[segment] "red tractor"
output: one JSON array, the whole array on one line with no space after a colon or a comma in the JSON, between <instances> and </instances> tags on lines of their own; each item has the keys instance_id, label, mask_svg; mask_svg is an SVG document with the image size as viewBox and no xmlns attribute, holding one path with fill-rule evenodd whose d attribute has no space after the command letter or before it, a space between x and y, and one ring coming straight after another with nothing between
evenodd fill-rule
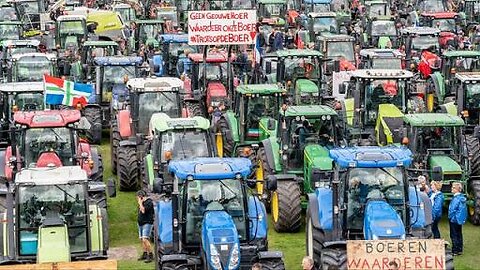
<instances>
[{"instance_id":1,"label":"red tractor","mask_svg":"<svg viewBox=\"0 0 480 270\"><path fill-rule=\"evenodd\" d=\"M421 14L421 22L423 26L429 27L436 28L440 30L439 41L441 48L448 48L449 45L456 47L457 45L457 38L458 32L462 29L461 24L461 19L459 13L451 12L439 12L429 13L425 12Z\"/></svg>"},{"instance_id":2,"label":"red tractor","mask_svg":"<svg viewBox=\"0 0 480 270\"><path fill-rule=\"evenodd\" d=\"M12 143L3 153L5 162L4 175L7 181L13 181L15 169L17 171L23 168L44 167L79 166L86 171L89 178L89 193L90 197L96 200L101 207L106 207L105 186L103 183L103 168L101 155L95 147L90 146L88 142L78 136L78 131L88 129L90 125L86 119L81 117L81 112L77 110L51 110L49 111L21 111L15 112L14 117L15 131L12 137Z\"/></svg>"}]
</instances>

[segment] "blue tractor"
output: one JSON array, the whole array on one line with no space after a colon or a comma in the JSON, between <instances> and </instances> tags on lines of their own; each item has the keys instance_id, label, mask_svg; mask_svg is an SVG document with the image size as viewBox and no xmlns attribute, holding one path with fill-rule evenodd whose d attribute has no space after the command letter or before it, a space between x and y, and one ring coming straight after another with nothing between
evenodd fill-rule
<instances>
[{"instance_id":1,"label":"blue tractor","mask_svg":"<svg viewBox=\"0 0 480 270\"><path fill-rule=\"evenodd\" d=\"M246 179L250 174L252 165L250 160L245 158L198 158L193 160L171 161L167 171L174 176L173 184L168 187L157 180L154 185L154 192L162 193L162 198L156 203L156 215L154 227L156 260L156 269L170 270L177 269L242 269L249 270L255 262L260 262L265 269L285 269L281 252L268 251L267 232L267 215L265 207L258 197L250 193L249 186L255 186L255 182Z\"/></svg>"},{"instance_id":2,"label":"blue tractor","mask_svg":"<svg viewBox=\"0 0 480 270\"><path fill-rule=\"evenodd\" d=\"M312 256L319 269L347 269L347 241L351 240L412 239L423 239L432 238L431 226L432 222L432 206L428 196L409 183L407 172L412 160L410 150L402 147L391 146L387 147L367 147L338 148L330 150L330 155L334 163L334 178L325 182L312 193L308 195L308 205L306 219L306 243L307 255ZM445 256L446 269L453 269L453 258L449 251Z\"/></svg>"},{"instance_id":3,"label":"blue tractor","mask_svg":"<svg viewBox=\"0 0 480 270\"><path fill-rule=\"evenodd\" d=\"M187 58L184 52L188 51L192 53L196 53L198 51L195 47L188 45L188 34L163 34L159 36L160 47L161 53L154 55L152 59L151 66L153 66L153 74L156 76L179 76L182 74L177 74L177 63L181 62L182 64Z\"/></svg>"}]
</instances>

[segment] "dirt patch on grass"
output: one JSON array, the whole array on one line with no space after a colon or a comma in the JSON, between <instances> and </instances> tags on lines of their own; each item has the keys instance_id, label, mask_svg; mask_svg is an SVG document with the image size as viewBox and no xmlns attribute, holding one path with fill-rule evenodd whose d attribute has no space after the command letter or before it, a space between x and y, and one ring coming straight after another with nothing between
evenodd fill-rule
<instances>
[{"instance_id":1,"label":"dirt patch on grass","mask_svg":"<svg viewBox=\"0 0 480 270\"><path fill-rule=\"evenodd\" d=\"M122 260L134 260L138 258L137 249L135 246L125 246L123 247L115 247L109 248L108 253L108 255L109 259Z\"/></svg>"}]
</instances>

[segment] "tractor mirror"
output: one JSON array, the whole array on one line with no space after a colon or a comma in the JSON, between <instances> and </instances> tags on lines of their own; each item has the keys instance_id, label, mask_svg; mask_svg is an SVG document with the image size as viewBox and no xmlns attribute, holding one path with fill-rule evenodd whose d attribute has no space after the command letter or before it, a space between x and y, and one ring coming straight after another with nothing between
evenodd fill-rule
<instances>
[{"instance_id":1,"label":"tractor mirror","mask_svg":"<svg viewBox=\"0 0 480 270\"><path fill-rule=\"evenodd\" d=\"M266 61L265 66L266 74L271 74L272 72L272 63L270 61Z\"/></svg>"},{"instance_id":2,"label":"tractor mirror","mask_svg":"<svg viewBox=\"0 0 480 270\"><path fill-rule=\"evenodd\" d=\"M340 84L339 87L339 94L343 94L342 95L346 94L349 84L348 82L344 82Z\"/></svg>"},{"instance_id":3,"label":"tractor mirror","mask_svg":"<svg viewBox=\"0 0 480 270\"><path fill-rule=\"evenodd\" d=\"M269 175L267 178L267 183L266 181L267 186L267 190L271 191L275 191L277 188L277 178L273 175Z\"/></svg>"},{"instance_id":4,"label":"tractor mirror","mask_svg":"<svg viewBox=\"0 0 480 270\"><path fill-rule=\"evenodd\" d=\"M110 178L107 183L107 192L109 197L112 198L116 197L116 186L114 178Z\"/></svg>"},{"instance_id":5,"label":"tractor mirror","mask_svg":"<svg viewBox=\"0 0 480 270\"><path fill-rule=\"evenodd\" d=\"M275 128L275 120L270 118L271 119L268 119L267 125L267 129L270 130L274 130Z\"/></svg>"},{"instance_id":6,"label":"tractor mirror","mask_svg":"<svg viewBox=\"0 0 480 270\"><path fill-rule=\"evenodd\" d=\"M442 181L443 179L443 172L441 167L439 166L435 166L437 167L433 167L433 169L431 175L432 180L437 181Z\"/></svg>"},{"instance_id":7,"label":"tractor mirror","mask_svg":"<svg viewBox=\"0 0 480 270\"><path fill-rule=\"evenodd\" d=\"M86 117L81 117L79 121L78 123L77 121L76 129L81 130L87 130L91 129L91 125L89 121L88 121Z\"/></svg>"}]
</instances>

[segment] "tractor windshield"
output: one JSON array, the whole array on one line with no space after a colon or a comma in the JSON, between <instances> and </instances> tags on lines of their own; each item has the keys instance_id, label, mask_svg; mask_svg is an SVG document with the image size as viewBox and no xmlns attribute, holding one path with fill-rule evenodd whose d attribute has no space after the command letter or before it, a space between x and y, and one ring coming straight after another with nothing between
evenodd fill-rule
<instances>
[{"instance_id":1,"label":"tractor windshield","mask_svg":"<svg viewBox=\"0 0 480 270\"><path fill-rule=\"evenodd\" d=\"M124 78L126 74L130 78L134 78L136 74L136 67L131 65L127 66L104 66L103 79L103 83L104 85L102 95L102 102L110 102L112 99L112 94L113 88L117 87L121 87L125 88Z\"/></svg>"},{"instance_id":2,"label":"tractor windshield","mask_svg":"<svg viewBox=\"0 0 480 270\"><path fill-rule=\"evenodd\" d=\"M467 119L478 119L478 114L480 111L480 84L476 83L472 84L466 84L466 93L465 108L470 111L469 112L469 118Z\"/></svg>"},{"instance_id":3,"label":"tractor windshield","mask_svg":"<svg viewBox=\"0 0 480 270\"><path fill-rule=\"evenodd\" d=\"M20 245L22 245L27 242L29 246L33 238L38 240L39 229L45 222L56 223L60 226L66 225L68 229L68 235L71 253L86 252L88 247L87 234L87 223L88 213L86 199L86 191L83 184L63 184L59 185L36 185L20 186L16 194L18 202L20 239ZM26 253L19 255L35 255L37 251L30 248L19 246L19 250Z\"/></svg>"},{"instance_id":4,"label":"tractor windshield","mask_svg":"<svg viewBox=\"0 0 480 270\"><path fill-rule=\"evenodd\" d=\"M446 8L444 4L444 1L440 0L423 0L425 1L420 1L420 3L418 3L418 10L420 10L423 12L429 13L442 12L446 11Z\"/></svg>"},{"instance_id":5,"label":"tractor windshield","mask_svg":"<svg viewBox=\"0 0 480 270\"><path fill-rule=\"evenodd\" d=\"M150 119L153 113L163 112L170 116L175 117L180 116L179 107L180 101L178 97L178 91L160 91L158 92L144 92L139 95L139 117L138 126L141 133L146 134L148 133L148 127Z\"/></svg>"},{"instance_id":6,"label":"tractor windshield","mask_svg":"<svg viewBox=\"0 0 480 270\"><path fill-rule=\"evenodd\" d=\"M280 17L282 13L283 5L277 3L275 4L264 4L264 8L265 14L263 14L264 19L265 18L276 17Z\"/></svg>"},{"instance_id":7,"label":"tractor windshield","mask_svg":"<svg viewBox=\"0 0 480 270\"><path fill-rule=\"evenodd\" d=\"M327 32L336 33L338 32L337 21L335 17L316 17L314 18L313 19L313 31L316 32Z\"/></svg>"},{"instance_id":8,"label":"tractor windshield","mask_svg":"<svg viewBox=\"0 0 480 270\"><path fill-rule=\"evenodd\" d=\"M418 137L416 141L418 145L415 152L425 155L427 154L429 149L453 149L455 154L459 154L460 145L458 139L460 135L461 127L417 127L417 133L416 131Z\"/></svg>"},{"instance_id":9,"label":"tractor windshield","mask_svg":"<svg viewBox=\"0 0 480 270\"><path fill-rule=\"evenodd\" d=\"M162 134L161 139L161 146L160 153L162 153L161 162L167 162L165 153L169 151L172 159L179 160L194 158L199 157L207 157L211 156L209 150L208 140L207 136L206 131L202 130L193 130L190 129L186 130L178 130L167 132Z\"/></svg>"},{"instance_id":10,"label":"tractor windshield","mask_svg":"<svg viewBox=\"0 0 480 270\"><path fill-rule=\"evenodd\" d=\"M118 12L120 16L124 22L130 22L135 20L136 18L135 12L133 8L115 8L114 6L114 11Z\"/></svg>"},{"instance_id":11,"label":"tractor windshield","mask_svg":"<svg viewBox=\"0 0 480 270\"><path fill-rule=\"evenodd\" d=\"M195 47L191 46L186 43L172 42L170 42L168 48L168 53L173 56L178 56L182 54L187 50L192 53L196 53L197 51Z\"/></svg>"},{"instance_id":12,"label":"tractor windshield","mask_svg":"<svg viewBox=\"0 0 480 270\"><path fill-rule=\"evenodd\" d=\"M227 63L225 62L223 63L205 63L207 64L201 63L199 65L199 74L204 74L205 71L205 77L207 81L226 81L227 77Z\"/></svg>"},{"instance_id":13,"label":"tractor windshield","mask_svg":"<svg viewBox=\"0 0 480 270\"><path fill-rule=\"evenodd\" d=\"M400 58L375 58L373 59L372 60L372 68L375 69L402 69L402 59Z\"/></svg>"},{"instance_id":14,"label":"tractor windshield","mask_svg":"<svg viewBox=\"0 0 480 270\"><path fill-rule=\"evenodd\" d=\"M456 32L456 24L455 19L435 19L433 20L432 21L432 26L437 28L441 31L446 32Z\"/></svg>"},{"instance_id":15,"label":"tractor windshield","mask_svg":"<svg viewBox=\"0 0 480 270\"><path fill-rule=\"evenodd\" d=\"M60 21L59 24L59 29L56 31L59 31L60 35L82 35L86 33L86 27L84 22L80 20L76 20L78 21Z\"/></svg>"},{"instance_id":16,"label":"tractor windshield","mask_svg":"<svg viewBox=\"0 0 480 270\"><path fill-rule=\"evenodd\" d=\"M159 24L142 24L140 25L139 34L139 40L141 41L145 41L149 39L156 39L159 34L162 34L162 26Z\"/></svg>"},{"instance_id":17,"label":"tractor windshield","mask_svg":"<svg viewBox=\"0 0 480 270\"><path fill-rule=\"evenodd\" d=\"M397 210L402 218L405 219L405 201L404 176L402 168L398 167L393 167L389 168L354 168L349 171L345 184L345 198L347 201L347 228L355 230L361 230L364 222L363 210L369 200L384 200Z\"/></svg>"},{"instance_id":18,"label":"tractor windshield","mask_svg":"<svg viewBox=\"0 0 480 270\"><path fill-rule=\"evenodd\" d=\"M36 47L26 46L15 46L7 49L7 53L10 57L11 56L18 54L27 53L31 53L38 52L38 50Z\"/></svg>"},{"instance_id":19,"label":"tractor windshield","mask_svg":"<svg viewBox=\"0 0 480 270\"><path fill-rule=\"evenodd\" d=\"M0 21L18 21L18 19L14 8L12 7L3 7L1 8L0 9Z\"/></svg>"},{"instance_id":20,"label":"tractor windshield","mask_svg":"<svg viewBox=\"0 0 480 270\"><path fill-rule=\"evenodd\" d=\"M20 152L24 154L24 162L27 168L33 165L41 166L43 167L52 164L58 166L58 165L69 166L75 165L74 157L75 157L72 147L72 139L70 130L64 127L60 127L56 128L31 128L26 130L23 140L20 144Z\"/></svg>"},{"instance_id":21,"label":"tractor windshield","mask_svg":"<svg viewBox=\"0 0 480 270\"><path fill-rule=\"evenodd\" d=\"M301 78L318 79L320 76L320 59L316 58L289 57L284 59L284 63L285 69L284 76L286 80L291 80L295 78Z\"/></svg>"},{"instance_id":22,"label":"tractor windshield","mask_svg":"<svg viewBox=\"0 0 480 270\"><path fill-rule=\"evenodd\" d=\"M372 31L371 35L374 36L396 36L397 34L395 23L394 21L387 21L379 20L377 21L373 21L372 24Z\"/></svg>"},{"instance_id":23,"label":"tractor windshield","mask_svg":"<svg viewBox=\"0 0 480 270\"><path fill-rule=\"evenodd\" d=\"M45 57L31 56L26 56L20 58L16 63L16 69L17 75L15 81L20 82L24 82L43 81L43 76L46 74L53 74L53 65L49 59Z\"/></svg>"},{"instance_id":24,"label":"tractor windshield","mask_svg":"<svg viewBox=\"0 0 480 270\"><path fill-rule=\"evenodd\" d=\"M192 181L188 181L187 186L183 191L184 200L186 200L186 206L182 209L186 209L186 231L185 236L187 244L200 244L202 237L202 223L205 213L209 211L226 211L232 218L236 227L240 241L247 241L247 228L246 215L244 207L244 198L241 181L237 179L227 179L223 180L205 180L201 181L197 180Z\"/></svg>"},{"instance_id":25,"label":"tractor windshield","mask_svg":"<svg viewBox=\"0 0 480 270\"><path fill-rule=\"evenodd\" d=\"M365 115L366 119L366 123L369 125L375 125L378 116L379 104L393 104L398 107L401 111L405 111L406 105L405 103L406 81L398 80L394 80L383 79L377 80L368 81L365 87L365 91L366 111Z\"/></svg>"},{"instance_id":26,"label":"tractor windshield","mask_svg":"<svg viewBox=\"0 0 480 270\"><path fill-rule=\"evenodd\" d=\"M13 103L11 100L11 104L14 104L19 111L39 111L44 110L44 97L43 93L17 93L13 98Z\"/></svg>"},{"instance_id":27,"label":"tractor windshield","mask_svg":"<svg viewBox=\"0 0 480 270\"><path fill-rule=\"evenodd\" d=\"M412 49L415 50L433 49L435 50L439 48L439 42L437 37L436 36L426 35L417 35L412 38Z\"/></svg>"},{"instance_id":28,"label":"tractor windshield","mask_svg":"<svg viewBox=\"0 0 480 270\"><path fill-rule=\"evenodd\" d=\"M327 57L334 59L344 59L350 62L354 62L355 61L354 52L354 47L352 42L350 41L334 41L336 42L331 42L328 44L327 53Z\"/></svg>"},{"instance_id":29,"label":"tractor windshield","mask_svg":"<svg viewBox=\"0 0 480 270\"><path fill-rule=\"evenodd\" d=\"M251 0L232 0L232 7L233 9L237 9L241 7L243 9L253 9L255 8Z\"/></svg>"},{"instance_id":30,"label":"tractor windshield","mask_svg":"<svg viewBox=\"0 0 480 270\"><path fill-rule=\"evenodd\" d=\"M36 1L23 1L18 4L18 8L19 12L21 15L28 14L36 14L40 13L40 9L39 2L35 0Z\"/></svg>"},{"instance_id":31,"label":"tractor windshield","mask_svg":"<svg viewBox=\"0 0 480 270\"><path fill-rule=\"evenodd\" d=\"M254 97L249 96L246 104L246 124L247 130L246 134L247 138L254 139L258 139L260 135L259 124L261 118L265 118L267 117L275 119L277 118L279 107L279 97L271 95L262 95Z\"/></svg>"},{"instance_id":32,"label":"tractor windshield","mask_svg":"<svg viewBox=\"0 0 480 270\"><path fill-rule=\"evenodd\" d=\"M0 36L2 40L15 40L20 38L21 34L20 32L21 26L16 24L0 24Z\"/></svg>"}]
</instances>

